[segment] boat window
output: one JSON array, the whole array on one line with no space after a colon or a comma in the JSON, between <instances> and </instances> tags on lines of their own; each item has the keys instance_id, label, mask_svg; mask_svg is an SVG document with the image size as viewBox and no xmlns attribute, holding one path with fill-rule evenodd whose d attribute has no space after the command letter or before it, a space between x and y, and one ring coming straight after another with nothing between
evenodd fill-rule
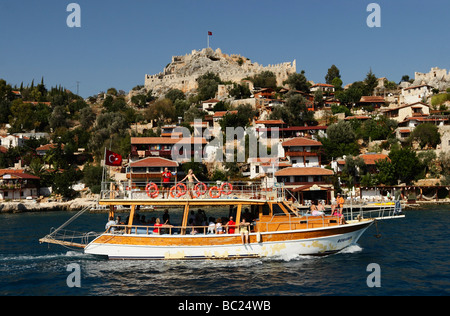
<instances>
[{"instance_id":1,"label":"boat window","mask_svg":"<svg viewBox=\"0 0 450 316\"><path fill-rule=\"evenodd\" d=\"M278 204L273 204L273 215L285 215L285 213Z\"/></svg>"},{"instance_id":2,"label":"boat window","mask_svg":"<svg viewBox=\"0 0 450 316\"><path fill-rule=\"evenodd\" d=\"M263 206L262 213L264 215L270 215L270 208L268 204L264 204Z\"/></svg>"}]
</instances>

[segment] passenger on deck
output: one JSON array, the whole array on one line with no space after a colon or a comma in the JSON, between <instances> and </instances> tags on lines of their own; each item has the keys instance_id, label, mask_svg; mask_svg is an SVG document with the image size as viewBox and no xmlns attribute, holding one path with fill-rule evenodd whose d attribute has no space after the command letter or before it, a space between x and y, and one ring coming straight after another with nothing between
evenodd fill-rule
<instances>
[{"instance_id":1,"label":"passenger on deck","mask_svg":"<svg viewBox=\"0 0 450 316\"><path fill-rule=\"evenodd\" d=\"M216 234L223 234L223 232L222 219L220 218L218 218L215 226L216 232Z\"/></svg>"},{"instance_id":2,"label":"passenger on deck","mask_svg":"<svg viewBox=\"0 0 450 316\"><path fill-rule=\"evenodd\" d=\"M111 226L116 225L117 225L116 220L115 222L114 217L109 217L109 221L106 223L105 228L107 231ZM115 231L114 230L114 228L111 228L111 232Z\"/></svg>"},{"instance_id":3,"label":"passenger on deck","mask_svg":"<svg viewBox=\"0 0 450 316\"><path fill-rule=\"evenodd\" d=\"M159 234L160 232L160 227L164 226L160 223L160 219L158 218L156 218L156 221L154 225L153 226L154 228L153 233L155 234Z\"/></svg>"},{"instance_id":4,"label":"passenger on deck","mask_svg":"<svg viewBox=\"0 0 450 316\"><path fill-rule=\"evenodd\" d=\"M188 179L187 184L187 189L191 198L193 198L193 196L192 192L194 188L194 179L198 182L200 182L196 177L192 169L189 169L188 174L179 182L182 182L187 179Z\"/></svg>"},{"instance_id":5,"label":"passenger on deck","mask_svg":"<svg viewBox=\"0 0 450 316\"><path fill-rule=\"evenodd\" d=\"M314 217L315 215L316 211L317 213L317 208L315 204L315 201L311 201L310 212Z\"/></svg>"},{"instance_id":6,"label":"passenger on deck","mask_svg":"<svg viewBox=\"0 0 450 316\"><path fill-rule=\"evenodd\" d=\"M324 214L325 209L322 203L319 200L318 205L315 210L312 211L312 215L315 216L323 216Z\"/></svg>"},{"instance_id":7,"label":"passenger on deck","mask_svg":"<svg viewBox=\"0 0 450 316\"><path fill-rule=\"evenodd\" d=\"M167 192L167 199L169 196L169 190L171 185L170 180L171 177L175 175L168 170L168 168L165 168L164 172L161 174L162 180L162 196L164 200L164 193Z\"/></svg>"},{"instance_id":8,"label":"passenger on deck","mask_svg":"<svg viewBox=\"0 0 450 316\"><path fill-rule=\"evenodd\" d=\"M243 244L248 243L249 245L249 229L250 223L246 222L246 220L247 219L243 218L239 226L241 235L242 243Z\"/></svg>"},{"instance_id":9,"label":"passenger on deck","mask_svg":"<svg viewBox=\"0 0 450 316\"><path fill-rule=\"evenodd\" d=\"M248 208L246 208L243 215L242 215L245 220L246 218L246 222L249 223L251 222L253 218L252 219L252 214L250 213Z\"/></svg>"},{"instance_id":10,"label":"passenger on deck","mask_svg":"<svg viewBox=\"0 0 450 316\"><path fill-rule=\"evenodd\" d=\"M236 222L234 221L232 216L230 216L229 220L226 225L226 226L228 229L228 233L230 234L234 234L235 232Z\"/></svg>"},{"instance_id":11,"label":"passenger on deck","mask_svg":"<svg viewBox=\"0 0 450 316\"><path fill-rule=\"evenodd\" d=\"M170 216L168 210L169 209L165 209L163 216L163 222L166 224L170 224Z\"/></svg>"},{"instance_id":12,"label":"passenger on deck","mask_svg":"<svg viewBox=\"0 0 450 316\"><path fill-rule=\"evenodd\" d=\"M198 232L195 228L194 224L194 220L191 218L189 221L188 225L191 229L189 233L193 235L197 234Z\"/></svg>"},{"instance_id":13,"label":"passenger on deck","mask_svg":"<svg viewBox=\"0 0 450 316\"><path fill-rule=\"evenodd\" d=\"M209 224L207 233L210 234L214 234L215 232L215 219L213 217L209 217Z\"/></svg>"},{"instance_id":14,"label":"passenger on deck","mask_svg":"<svg viewBox=\"0 0 450 316\"><path fill-rule=\"evenodd\" d=\"M166 223L162 224L160 223L160 219L158 218L156 218L156 221L154 225L153 224L154 229L153 230L153 234L161 234L161 228L164 227L174 227L171 225Z\"/></svg>"}]
</instances>

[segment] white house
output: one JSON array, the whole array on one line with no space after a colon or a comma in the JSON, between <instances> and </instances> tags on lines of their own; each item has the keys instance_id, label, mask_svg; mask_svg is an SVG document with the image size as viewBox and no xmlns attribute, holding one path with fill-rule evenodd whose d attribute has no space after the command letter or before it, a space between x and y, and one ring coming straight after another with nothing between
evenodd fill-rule
<instances>
[{"instance_id":1,"label":"white house","mask_svg":"<svg viewBox=\"0 0 450 316\"><path fill-rule=\"evenodd\" d=\"M2 146L8 148L21 147L24 145L25 139L24 137L13 135L9 135L5 136L0 136L0 146Z\"/></svg>"},{"instance_id":2,"label":"white house","mask_svg":"<svg viewBox=\"0 0 450 316\"><path fill-rule=\"evenodd\" d=\"M412 86L402 89L402 93L403 101L404 103L409 104L413 103L420 102L427 99L428 97L432 95L432 91L433 87L429 85L423 84L424 85Z\"/></svg>"}]
</instances>

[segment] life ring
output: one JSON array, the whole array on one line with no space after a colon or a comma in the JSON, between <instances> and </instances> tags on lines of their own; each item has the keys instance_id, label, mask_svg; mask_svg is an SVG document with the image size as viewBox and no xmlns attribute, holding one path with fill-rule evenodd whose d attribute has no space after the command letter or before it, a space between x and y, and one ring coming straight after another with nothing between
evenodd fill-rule
<instances>
[{"instance_id":1,"label":"life ring","mask_svg":"<svg viewBox=\"0 0 450 316\"><path fill-rule=\"evenodd\" d=\"M183 195L186 194L187 190L187 189L186 185L182 183L178 183L170 189L169 193L172 198L178 198Z\"/></svg>"},{"instance_id":2,"label":"life ring","mask_svg":"<svg viewBox=\"0 0 450 316\"><path fill-rule=\"evenodd\" d=\"M214 186L209 189L209 196L212 198L216 198L220 197L221 193L221 190L216 186ZM216 192L217 190L217 194L215 194L211 193L215 190Z\"/></svg>"},{"instance_id":3,"label":"life ring","mask_svg":"<svg viewBox=\"0 0 450 316\"><path fill-rule=\"evenodd\" d=\"M226 182L225 182L221 185L220 189L221 193L227 195L231 194L231 193L233 189L232 185L230 183Z\"/></svg>"},{"instance_id":4,"label":"life ring","mask_svg":"<svg viewBox=\"0 0 450 316\"><path fill-rule=\"evenodd\" d=\"M159 194L159 190L156 184L152 182L147 184L145 190L148 196L152 198L156 198Z\"/></svg>"},{"instance_id":5,"label":"life ring","mask_svg":"<svg viewBox=\"0 0 450 316\"><path fill-rule=\"evenodd\" d=\"M172 186L169 191L170 196L173 198L175 198L176 197L174 193L174 191L176 188L176 186Z\"/></svg>"},{"instance_id":6,"label":"life ring","mask_svg":"<svg viewBox=\"0 0 450 316\"><path fill-rule=\"evenodd\" d=\"M197 193L197 197L199 197L201 195L205 195L207 191L207 187L204 183L200 182L196 184L194 188L195 192Z\"/></svg>"}]
</instances>

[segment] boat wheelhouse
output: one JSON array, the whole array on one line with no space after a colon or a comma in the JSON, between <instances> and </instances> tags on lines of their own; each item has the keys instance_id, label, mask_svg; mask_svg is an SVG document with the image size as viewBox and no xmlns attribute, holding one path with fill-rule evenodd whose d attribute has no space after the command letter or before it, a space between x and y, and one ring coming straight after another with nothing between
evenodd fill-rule
<instances>
[{"instance_id":1,"label":"boat wheelhouse","mask_svg":"<svg viewBox=\"0 0 450 316\"><path fill-rule=\"evenodd\" d=\"M311 215L298 204L283 184L267 187L262 184L218 182L208 183L197 183L194 187L176 183L163 195L159 186L154 183L103 183L99 204L109 209L109 217L114 219L118 212L129 212L127 220L123 222L112 222L103 233L96 235L75 234L71 237L63 230L65 224L39 241L83 248L85 253L106 256L111 259L225 259L306 255L324 255L337 252L357 242L366 229L377 219L398 217L401 210L399 203L391 203L367 209L363 206L352 208L346 207L343 213L337 212L327 215L330 210L320 214ZM177 219L162 223L138 221L138 212L153 212L159 217L166 210ZM189 216L203 217L225 218L220 225L215 224L211 225L205 219L194 221ZM248 231L248 241L244 238ZM227 222L232 216L232 223Z\"/></svg>"}]
</instances>

